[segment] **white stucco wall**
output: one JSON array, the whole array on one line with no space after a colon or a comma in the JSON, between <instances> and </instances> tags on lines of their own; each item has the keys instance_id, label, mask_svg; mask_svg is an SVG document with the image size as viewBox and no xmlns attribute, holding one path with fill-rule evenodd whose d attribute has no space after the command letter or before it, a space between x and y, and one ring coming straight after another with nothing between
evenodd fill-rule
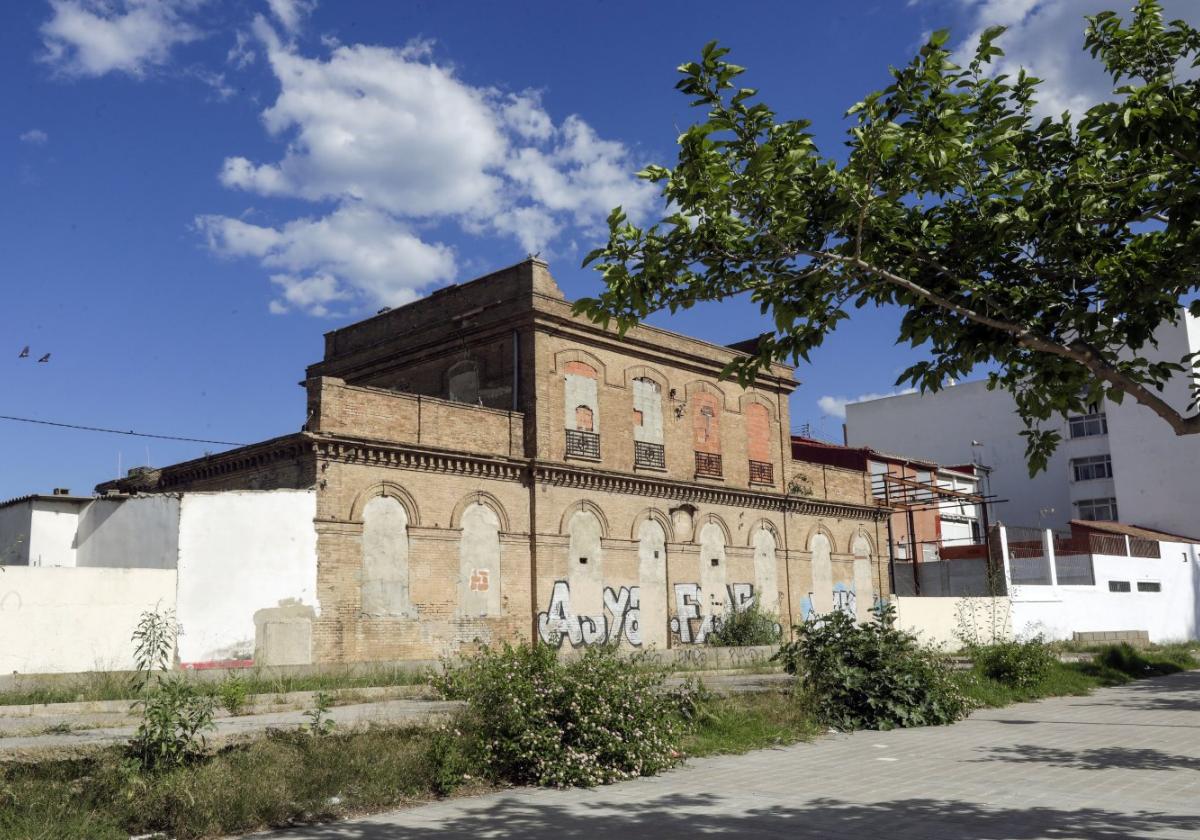
<instances>
[{"instance_id":1,"label":"white stucco wall","mask_svg":"<svg viewBox=\"0 0 1200 840\"><path fill-rule=\"evenodd\" d=\"M1166 642L1200 638L1200 565L1195 546L1175 543L1160 543L1161 559L1092 555L1096 586L1012 586L1013 629L1018 636L1027 637L1040 633L1049 639L1070 639L1074 632L1148 631L1151 642ZM1137 581L1154 581L1161 585L1161 592L1137 592ZM1129 581L1131 592L1111 592L1108 587L1111 580Z\"/></svg>"},{"instance_id":2,"label":"white stucco wall","mask_svg":"<svg viewBox=\"0 0 1200 840\"><path fill-rule=\"evenodd\" d=\"M294 629L305 613L319 610L316 585L317 571L316 536L313 521L317 508L313 491L275 490L184 494L180 504L178 618L184 630L179 641L179 659L184 665L255 657L256 627L269 624L272 613L278 613L281 620L272 626Z\"/></svg>"},{"instance_id":3,"label":"white stucco wall","mask_svg":"<svg viewBox=\"0 0 1200 840\"><path fill-rule=\"evenodd\" d=\"M1120 405L1107 405L1109 435L1116 496L1120 520L1191 537L1200 536L1200 502L1197 498L1197 479L1200 475L1200 436L1176 436L1160 417L1127 397ZM1199 322L1189 317L1181 326L1160 328L1157 332L1158 348L1143 348L1144 355L1178 362L1183 355L1200 350ZM1190 397L1186 380L1179 376L1164 389L1162 396L1175 409L1186 414Z\"/></svg>"},{"instance_id":4,"label":"white stucco wall","mask_svg":"<svg viewBox=\"0 0 1200 840\"><path fill-rule=\"evenodd\" d=\"M80 513L74 541L76 549L76 566L89 567L175 568L178 556L179 502L178 496L151 495L122 499L97 499L85 505Z\"/></svg>"},{"instance_id":5,"label":"white stucco wall","mask_svg":"<svg viewBox=\"0 0 1200 840\"><path fill-rule=\"evenodd\" d=\"M77 556L75 541L80 512L85 503L73 500L63 500L39 499L34 502L31 517L29 560L30 566L57 567L71 567L77 565Z\"/></svg>"},{"instance_id":6,"label":"white stucco wall","mask_svg":"<svg viewBox=\"0 0 1200 840\"><path fill-rule=\"evenodd\" d=\"M166 610L175 607L176 574L175 570L29 567L6 567L0 574L0 673L60 673L133 668L131 635L143 610Z\"/></svg>"}]
</instances>

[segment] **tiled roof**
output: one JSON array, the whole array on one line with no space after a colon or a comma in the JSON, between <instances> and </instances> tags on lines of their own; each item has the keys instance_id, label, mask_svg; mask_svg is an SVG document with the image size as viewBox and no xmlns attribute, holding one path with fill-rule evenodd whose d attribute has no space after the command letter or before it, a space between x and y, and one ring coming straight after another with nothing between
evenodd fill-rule
<instances>
[{"instance_id":1,"label":"tiled roof","mask_svg":"<svg viewBox=\"0 0 1200 840\"><path fill-rule=\"evenodd\" d=\"M1075 519L1070 521L1070 525L1077 528L1162 542L1178 542L1194 544L1200 544L1200 539L1113 521L1103 520L1079 520Z\"/></svg>"}]
</instances>

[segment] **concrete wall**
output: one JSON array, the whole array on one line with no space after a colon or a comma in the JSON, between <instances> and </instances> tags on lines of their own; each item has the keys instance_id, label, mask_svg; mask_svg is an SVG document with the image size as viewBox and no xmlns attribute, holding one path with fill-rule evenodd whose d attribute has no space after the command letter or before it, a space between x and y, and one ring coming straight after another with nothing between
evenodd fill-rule
<instances>
[{"instance_id":1,"label":"concrete wall","mask_svg":"<svg viewBox=\"0 0 1200 840\"><path fill-rule=\"evenodd\" d=\"M1013 607L1006 597L912 597L902 596L895 599L897 610L897 623L900 628L916 635L922 643L950 651L962 648L966 640L986 644L1011 638Z\"/></svg>"},{"instance_id":2,"label":"concrete wall","mask_svg":"<svg viewBox=\"0 0 1200 840\"><path fill-rule=\"evenodd\" d=\"M180 505L178 617L183 629L179 642L179 660L186 667L232 660L252 660L266 664L299 664L297 660L311 661L311 624L318 611L316 536L313 521L316 511L315 495L312 491L278 490L185 494Z\"/></svg>"},{"instance_id":3,"label":"concrete wall","mask_svg":"<svg viewBox=\"0 0 1200 840\"><path fill-rule=\"evenodd\" d=\"M142 611L175 607L176 574L174 570L136 569L5 567L0 574L0 672L39 673L78 672L96 670L128 670L133 668L131 635Z\"/></svg>"},{"instance_id":4,"label":"concrete wall","mask_svg":"<svg viewBox=\"0 0 1200 840\"><path fill-rule=\"evenodd\" d=\"M1040 633L1049 639L1070 639L1074 632L1148 631L1151 642L1157 643L1200 638L1200 567L1195 546L1175 543L1160 543L1161 559L1092 555L1096 586L1012 586L1013 629L1019 636L1026 637ZM1138 592L1138 581L1159 583L1160 592ZM1130 584L1130 592L1109 591L1109 581L1124 581Z\"/></svg>"},{"instance_id":5,"label":"concrete wall","mask_svg":"<svg viewBox=\"0 0 1200 840\"><path fill-rule=\"evenodd\" d=\"M77 567L176 568L178 554L179 500L177 496L153 495L118 500L101 498L85 505L79 515L74 541Z\"/></svg>"},{"instance_id":6,"label":"concrete wall","mask_svg":"<svg viewBox=\"0 0 1200 840\"><path fill-rule=\"evenodd\" d=\"M32 501L0 508L0 565L28 565L31 524Z\"/></svg>"}]
</instances>

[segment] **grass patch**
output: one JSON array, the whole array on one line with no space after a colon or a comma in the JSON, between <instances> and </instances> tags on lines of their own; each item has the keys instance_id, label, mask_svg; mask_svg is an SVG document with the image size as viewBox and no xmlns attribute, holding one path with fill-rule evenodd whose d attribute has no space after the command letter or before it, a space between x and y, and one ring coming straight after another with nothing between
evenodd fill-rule
<instances>
[{"instance_id":1,"label":"grass patch","mask_svg":"<svg viewBox=\"0 0 1200 840\"><path fill-rule=\"evenodd\" d=\"M819 731L819 727L790 691L765 691L706 700L699 711L695 725L683 742L684 754L694 757L718 754L733 754L808 740Z\"/></svg>"},{"instance_id":2,"label":"grass patch","mask_svg":"<svg viewBox=\"0 0 1200 840\"><path fill-rule=\"evenodd\" d=\"M265 827L333 819L361 812L408 804L429 796L434 772L428 757L429 731L414 729L376 728L314 737L290 731L223 749L206 759L165 773L137 774L117 747L84 759L0 766L0 836L8 838L127 840L129 836L157 831L179 839L208 837Z\"/></svg>"},{"instance_id":3,"label":"grass patch","mask_svg":"<svg viewBox=\"0 0 1200 840\"><path fill-rule=\"evenodd\" d=\"M1055 696L1085 695L1095 688L1123 685L1136 679L1167 675L1194 668L1200 664L1193 656L1188 645L1159 646L1145 650L1137 650L1126 644L1093 647L1090 652L1096 653L1094 661L1071 663L1053 662L1045 675L1032 686L1016 686L987 678L980 665L955 675L963 691L979 707L998 707Z\"/></svg>"},{"instance_id":4,"label":"grass patch","mask_svg":"<svg viewBox=\"0 0 1200 840\"><path fill-rule=\"evenodd\" d=\"M321 673L302 675L270 675L253 668L238 672L223 680L208 680L182 672L171 672L194 684L201 693L221 696L223 685L235 681L245 696L261 694L282 694L305 691L329 691L358 688L414 685L428 683L429 671L384 667L353 673ZM144 691L133 681L129 672L94 672L68 682L60 681L42 683L34 682L28 686L0 692L0 706L139 699L155 692L155 682L151 682Z\"/></svg>"}]
</instances>

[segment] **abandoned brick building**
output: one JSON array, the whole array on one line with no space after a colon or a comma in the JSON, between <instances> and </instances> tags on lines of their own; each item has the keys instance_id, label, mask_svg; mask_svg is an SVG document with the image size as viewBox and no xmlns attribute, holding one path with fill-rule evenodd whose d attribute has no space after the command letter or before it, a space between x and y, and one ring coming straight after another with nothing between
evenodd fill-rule
<instances>
[{"instance_id":1,"label":"abandoned brick building","mask_svg":"<svg viewBox=\"0 0 1200 840\"><path fill-rule=\"evenodd\" d=\"M737 351L643 325L620 336L574 314L543 262L530 260L326 334L324 359L307 370L307 417L301 432L101 485L98 492L173 494L210 491L308 490L315 495L316 598L305 629L313 662L424 659L451 653L463 643L538 638L573 647L603 640L657 647L702 643L721 616L757 601L787 628L805 616L841 607L863 616L889 588L880 532L887 512L874 504L865 472L792 459L787 397L796 386L791 368L776 365L746 389L718 376Z\"/></svg>"}]
</instances>

